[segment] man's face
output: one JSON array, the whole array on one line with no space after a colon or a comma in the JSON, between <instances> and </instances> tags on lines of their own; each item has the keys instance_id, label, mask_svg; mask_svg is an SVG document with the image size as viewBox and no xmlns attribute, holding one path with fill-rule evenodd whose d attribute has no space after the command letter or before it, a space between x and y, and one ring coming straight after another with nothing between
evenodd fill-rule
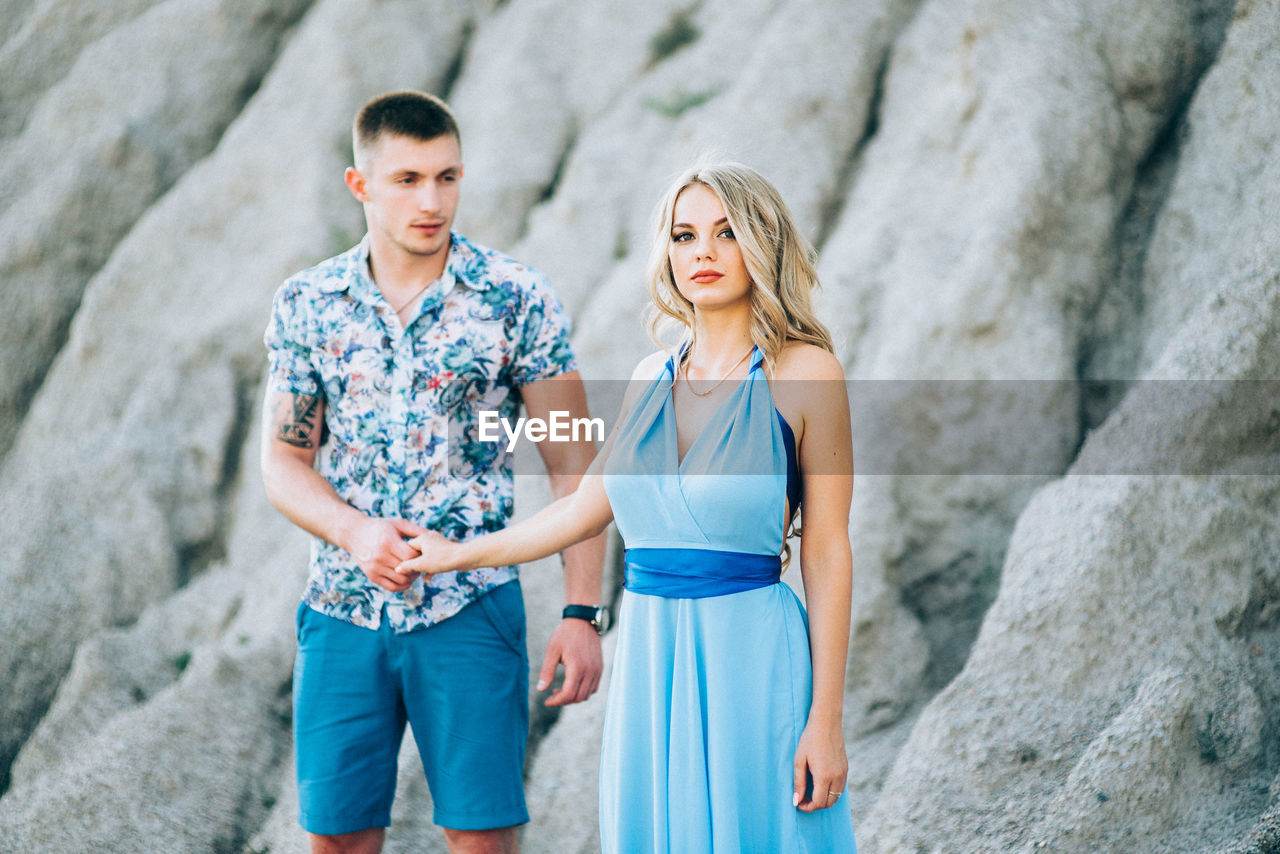
<instances>
[{"instance_id":1,"label":"man's face","mask_svg":"<svg viewBox=\"0 0 1280 854\"><path fill-rule=\"evenodd\" d=\"M447 135L424 141L398 135L383 135L366 153L362 170L348 169L347 182L353 193L364 205L371 238L393 251L398 250L411 256L432 256L447 252L450 245L450 231L458 202L463 167L458 139Z\"/></svg>"}]
</instances>

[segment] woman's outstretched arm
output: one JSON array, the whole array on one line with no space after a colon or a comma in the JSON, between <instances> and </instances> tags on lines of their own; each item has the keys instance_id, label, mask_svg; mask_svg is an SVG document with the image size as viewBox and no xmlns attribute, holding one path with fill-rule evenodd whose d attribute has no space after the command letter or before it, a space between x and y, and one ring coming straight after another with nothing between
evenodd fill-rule
<instances>
[{"instance_id":1,"label":"woman's outstretched arm","mask_svg":"<svg viewBox=\"0 0 1280 854\"><path fill-rule=\"evenodd\" d=\"M615 441L619 426L624 422L636 395L658 371L667 355L659 351L641 361L635 370L614 429L573 492L551 503L527 519L498 531L461 543L452 542L433 531L410 540L408 544L420 551L420 556L402 562L397 570L409 580L416 574L432 574L491 566L501 566L531 561L557 553L569 546L598 534L612 521L613 515L603 484L603 468Z\"/></svg>"},{"instance_id":2,"label":"woman's outstretched arm","mask_svg":"<svg viewBox=\"0 0 1280 854\"><path fill-rule=\"evenodd\" d=\"M428 574L523 563L551 555L603 531L612 519L612 513L598 469L612 444L612 436L573 492L551 503L527 519L498 531L457 544L432 531L409 540L409 545L419 550L421 554L400 564L398 570L402 575Z\"/></svg>"}]
</instances>

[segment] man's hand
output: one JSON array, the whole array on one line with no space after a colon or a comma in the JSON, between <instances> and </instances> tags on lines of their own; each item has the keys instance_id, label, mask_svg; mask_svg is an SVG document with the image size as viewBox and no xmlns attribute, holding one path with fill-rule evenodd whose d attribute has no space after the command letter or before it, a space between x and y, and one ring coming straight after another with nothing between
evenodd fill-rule
<instances>
[{"instance_id":1,"label":"man's hand","mask_svg":"<svg viewBox=\"0 0 1280 854\"><path fill-rule=\"evenodd\" d=\"M558 664L564 663L565 675L562 686L545 700L545 706L561 706L584 701L598 689L603 669L603 661L600 639L594 628L585 620L570 618L563 619L553 632L548 643L537 685L537 691L545 690L551 683Z\"/></svg>"},{"instance_id":2,"label":"man's hand","mask_svg":"<svg viewBox=\"0 0 1280 854\"><path fill-rule=\"evenodd\" d=\"M386 519L365 517L350 532L344 544L366 576L375 584L391 592L401 592L409 588L417 577L416 573L397 573L397 567L404 561L418 556L418 552L404 538L426 534L427 530L406 520L395 518Z\"/></svg>"}]
</instances>

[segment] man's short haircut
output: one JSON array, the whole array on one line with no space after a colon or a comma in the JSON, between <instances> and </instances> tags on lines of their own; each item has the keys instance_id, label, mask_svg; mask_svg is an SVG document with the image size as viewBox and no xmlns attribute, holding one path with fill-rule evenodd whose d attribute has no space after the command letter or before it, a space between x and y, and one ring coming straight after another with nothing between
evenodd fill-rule
<instances>
[{"instance_id":1,"label":"man's short haircut","mask_svg":"<svg viewBox=\"0 0 1280 854\"><path fill-rule=\"evenodd\" d=\"M443 100L436 96L418 91L402 90L377 96L365 104L356 115L353 131L353 143L355 158L358 166L366 161L368 153L384 135L398 135L421 141L429 141L444 136L452 136L461 143L458 126L451 110Z\"/></svg>"}]
</instances>

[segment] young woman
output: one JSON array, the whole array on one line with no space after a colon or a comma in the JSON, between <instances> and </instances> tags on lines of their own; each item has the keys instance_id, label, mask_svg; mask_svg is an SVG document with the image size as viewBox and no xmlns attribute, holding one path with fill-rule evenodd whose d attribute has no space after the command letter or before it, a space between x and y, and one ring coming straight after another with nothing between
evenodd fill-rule
<instances>
[{"instance_id":1,"label":"young woman","mask_svg":"<svg viewBox=\"0 0 1280 854\"><path fill-rule=\"evenodd\" d=\"M657 235L647 278L657 316L683 329L674 355L660 350L639 363L619 423L577 490L518 525L460 544L430 533L410 541L422 554L399 567L407 575L524 562L554 553L605 528L614 519L626 545L626 582L618 619L618 643L609 692L601 769L600 818L605 852L854 852L854 837L844 792L848 770L840 719L850 615L851 561L848 524L852 485L852 452L847 394L829 334L812 313L813 254L775 188L753 169L730 163L690 169L673 184L658 207ZM779 577L788 553L784 540L803 499L800 566L809 612Z\"/></svg>"}]
</instances>

